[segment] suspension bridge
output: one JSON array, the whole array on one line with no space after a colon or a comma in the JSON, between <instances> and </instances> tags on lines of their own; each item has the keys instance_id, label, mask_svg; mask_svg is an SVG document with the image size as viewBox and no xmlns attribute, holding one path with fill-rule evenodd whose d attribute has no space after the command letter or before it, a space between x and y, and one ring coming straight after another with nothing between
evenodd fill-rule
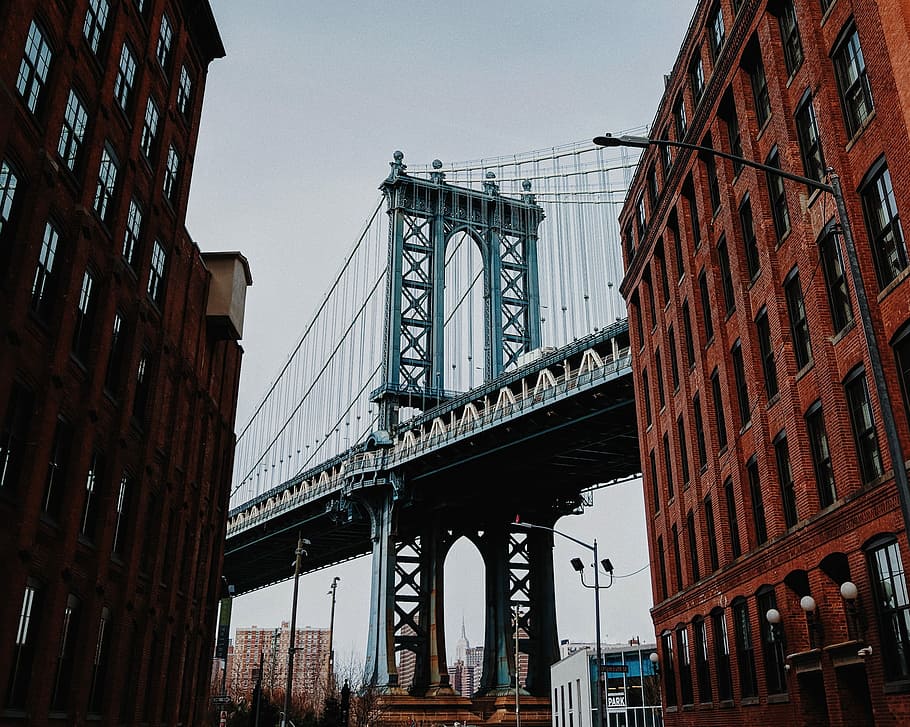
<instances>
[{"instance_id":1,"label":"suspension bridge","mask_svg":"<svg viewBox=\"0 0 910 727\"><path fill-rule=\"evenodd\" d=\"M616 217L637 160L627 152L578 143L531 153L459 163L409 167L400 151L395 153L377 201L338 274L280 372L238 437L225 554L225 577L239 594L290 578L289 561L299 534L311 541L304 567L309 571L368 554L372 557L371 609L367 645L367 678L388 696L442 700L476 719L478 698L492 703L510 691L516 667L511 645L512 608L520 606L521 650L529 655L525 689L531 697L549 697L549 665L558 658L552 566L552 533L513 528L515 516L549 527L564 514L582 511L587 490L637 475L640 470L626 315L618 290L623 271ZM443 625L443 563L450 546L462 536L475 543L484 561L487 605L482 683L474 702L456 699L449 683ZM415 653L415 673L407 695L399 684L396 654L404 649Z\"/></svg>"}]
</instances>

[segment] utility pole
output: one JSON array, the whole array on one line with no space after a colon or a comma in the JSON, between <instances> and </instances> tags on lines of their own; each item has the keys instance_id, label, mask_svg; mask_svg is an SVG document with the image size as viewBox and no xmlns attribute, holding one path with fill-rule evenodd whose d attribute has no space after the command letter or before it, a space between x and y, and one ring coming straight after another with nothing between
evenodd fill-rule
<instances>
[{"instance_id":1,"label":"utility pole","mask_svg":"<svg viewBox=\"0 0 910 727\"><path fill-rule=\"evenodd\" d=\"M332 581L330 593L332 597L329 634L328 641L328 666L327 691L329 696L334 695L334 665L333 642L334 618L335 612L337 583L341 578L336 576Z\"/></svg>"},{"instance_id":2,"label":"utility pole","mask_svg":"<svg viewBox=\"0 0 910 727\"><path fill-rule=\"evenodd\" d=\"M297 546L295 550L294 573L294 582L288 654L288 665L284 706L284 710L281 723L283 727L287 727L293 683L293 669L295 645L299 577L301 568L302 555L305 553L304 544L309 545L310 541L305 539L299 533Z\"/></svg>"}]
</instances>

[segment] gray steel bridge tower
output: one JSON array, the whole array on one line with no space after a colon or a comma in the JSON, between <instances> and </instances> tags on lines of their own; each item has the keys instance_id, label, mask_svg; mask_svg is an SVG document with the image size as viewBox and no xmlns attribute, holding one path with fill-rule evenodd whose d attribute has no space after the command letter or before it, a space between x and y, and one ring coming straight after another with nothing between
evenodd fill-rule
<instances>
[{"instance_id":1,"label":"gray steel bridge tower","mask_svg":"<svg viewBox=\"0 0 910 727\"><path fill-rule=\"evenodd\" d=\"M411 694L425 696L452 694L446 662L443 603L445 558L452 544L462 535L476 544L485 565L486 632L481 694L498 695L515 688L512 607L520 605L521 650L528 654L527 691L543 697L549 693L549 667L558 657L552 565L552 534L543 530L515 533L510 526L516 510L514 482L506 499L493 497L469 509L450 507L439 493L422 497L408 482L406 472L389 472L383 482L360 491L359 500L370 514L372 545L371 619L367 650L367 677L385 693L400 693L395 655L397 650L413 650L416 664ZM519 356L540 346L540 328L536 233L544 214L525 180L520 200L502 196L490 172L481 191L447 184L438 160L428 180L407 175L402 152L395 152L390 174L381 186L387 200L389 220L388 284L382 385L371 396L379 408L379 431L372 439L374 446L388 446L401 406L426 410L443 400L445 255L447 242L462 232L470 236L481 252L483 269L485 380L490 381L516 362ZM553 525L558 514L551 511L534 514L542 525Z\"/></svg>"}]
</instances>

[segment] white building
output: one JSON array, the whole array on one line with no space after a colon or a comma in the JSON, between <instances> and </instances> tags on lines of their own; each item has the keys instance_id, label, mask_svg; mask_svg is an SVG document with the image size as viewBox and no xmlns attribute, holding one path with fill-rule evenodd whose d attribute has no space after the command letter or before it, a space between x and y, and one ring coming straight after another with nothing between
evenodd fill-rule
<instances>
[{"instance_id":1,"label":"white building","mask_svg":"<svg viewBox=\"0 0 910 727\"><path fill-rule=\"evenodd\" d=\"M649 657L656 649L656 644L604 645L602 652L604 665L601 692L607 716L606 727L663 727L660 699L659 675ZM551 666L552 702L552 727L601 727L596 718L594 681L596 652L593 646L566 644L565 651L570 654Z\"/></svg>"}]
</instances>

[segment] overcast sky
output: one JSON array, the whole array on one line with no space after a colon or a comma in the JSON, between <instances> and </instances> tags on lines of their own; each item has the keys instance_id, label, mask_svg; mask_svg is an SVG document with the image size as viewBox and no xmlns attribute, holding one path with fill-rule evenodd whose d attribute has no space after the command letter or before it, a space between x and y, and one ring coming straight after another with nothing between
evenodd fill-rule
<instances>
[{"instance_id":1,"label":"overcast sky","mask_svg":"<svg viewBox=\"0 0 910 727\"><path fill-rule=\"evenodd\" d=\"M248 291L243 346L245 350L237 424L238 431L288 355L370 212L394 149L401 149L410 164L425 164L435 158L450 162L542 149L650 123L695 5L692 0L523 2L346 1L260 0L256 3L211 0L228 55L210 66L190 198L187 226L203 250L241 250L249 260L255 285ZM557 527L585 542L597 538L602 557L610 557L618 575L642 572L619 580L602 598L604 641L654 640L642 489L635 481L597 492L594 509L562 520ZM367 632L370 563L366 558L302 578L298 624L328 627L331 577L340 575L335 629L336 661L362 660ZM483 598L481 557L463 540L455 546L446 563L446 629L450 660L463 618L471 645L483 643ZM559 638L593 641L593 600L567 562L586 553L565 540L555 550ZM290 617L290 582L235 600L233 626L275 626Z\"/></svg>"}]
</instances>

